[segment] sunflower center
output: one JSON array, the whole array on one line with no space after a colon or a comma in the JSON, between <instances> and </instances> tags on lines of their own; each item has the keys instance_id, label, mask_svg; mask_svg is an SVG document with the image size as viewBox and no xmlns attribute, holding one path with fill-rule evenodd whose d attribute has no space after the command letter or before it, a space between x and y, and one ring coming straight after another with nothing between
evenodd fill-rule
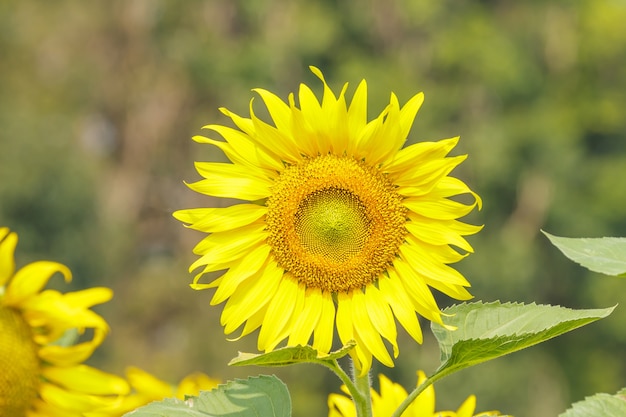
<instances>
[{"instance_id":1,"label":"sunflower center","mask_svg":"<svg viewBox=\"0 0 626 417\"><path fill-rule=\"evenodd\" d=\"M267 202L268 243L279 265L307 287L315 287L331 292L348 291L362 287L376 280L392 262L405 235L406 210L395 188L382 172L354 159L330 154L306 160L299 164L287 167L277 179Z\"/></svg>"},{"instance_id":2,"label":"sunflower center","mask_svg":"<svg viewBox=\"0 0 626 417\"><path fill-rule=\"evenodd\" d=\"M325 257L336 262L345 262L360 252L366 243L369 232L369 220L366 215L365 208L358 197L341 189L331 188L314 192L302 200L295 214L294 227L303 248L313 254Z\"/></svg>"},{"instance_id":3,"label":"sunflower center","mask_svg":"<svg viewBox=\"0 0 626 417\"><path fill-rule=\"evenodd\" d=\"M37 345L34 343L29 325L25 322L20 313L10 308L0 306L0 355L0 412L0 417L19 416L24 416L37 396L39 381L39 360L37 354Z\"/></svg>"}]
</instances>

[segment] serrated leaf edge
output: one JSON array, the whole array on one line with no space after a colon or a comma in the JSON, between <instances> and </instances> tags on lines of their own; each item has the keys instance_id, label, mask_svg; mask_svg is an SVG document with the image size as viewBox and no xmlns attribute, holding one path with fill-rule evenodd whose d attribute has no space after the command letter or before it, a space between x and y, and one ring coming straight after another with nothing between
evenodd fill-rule
<instances>
[{"instance_id":1,"label":"serrated leaf edge","mask_svg":"<svg viewBox=\"0 0 626 417\"><path fill-rule=\"evenodd\" d=\"M537 304L534 302L527 304L520 302L510 302L502 303L498 300L487 303L480 301L469 303L465 302L447 307L442 310L444 314L446 311L459 306L471 306L475 305L488 306L495 306L506 307L510 306L514 307L519 306L523 307L528 306L540 307L559 308L574 311L601 311L609 309L611 310L606 315L599 317L593 319L597 320L603 318L611 314L618 304L611 307L596 309L574 309L560 305L542 304ZM509 335L515 335L519 336L541 332L553 326L549 326L533 332L514 333L496 336L495 337L505 337ZM458 341L485 340L493 339L494 337L489 337L487 338L478 338L462 339ZM566 323L580 319L574 319L572 320L566 320L559 323ZM433 322L434 324L442 328L444 327ZM448 316L453 316L456 314L448 314Z\"/></svg>"}]
</instances>

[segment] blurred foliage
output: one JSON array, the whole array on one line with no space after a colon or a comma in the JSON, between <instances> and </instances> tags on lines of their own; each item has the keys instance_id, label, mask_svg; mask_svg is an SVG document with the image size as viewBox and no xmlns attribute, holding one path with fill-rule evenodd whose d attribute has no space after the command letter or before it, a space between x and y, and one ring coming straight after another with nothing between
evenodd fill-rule
<instances>
[{"instance_id":1,"label":"blurred foliage","mask_svg":"<svg viewBox=\"0 0 626 417\"><path fill-rule=\"evenodd\" d=\"M0 5L0 222L20 233L20 264L39 257L65 262L75 272L74 286L105 285L115 289L116 298L101 309L114 330L93 361L117 373L131 363L175 381L194 368L225 379L272 371L286 381L293 395L295 416L326 415L326 392L337 391L340 382L321 368L229 368L225 365L239 350L255 351L254 336L235 343L225 341L219 323L220 308L208 306L209 294L189 290L187 267L193 258L190 249L201 236L183 228L169 215L175 209L216 204L187 190L181 180L195 180L192 161L224 158L212 149L193 144L189 138L204 124L226 122L217 109L222 106L246 115L252 87L264 87L284 97L302 82L319 86L307 65L319 66L334 89L349 81L352 89L365 77L370 88L371 115L379 113L392 90L404 101L420 90L427 94L409 141L433 140L462 134L458 152L471 155L457 172L484 198L484 210L470 219L485 224L485 230L471 240L477 252L460 264L477 299L550 303L575 308L598 308L626 302L623 281L599 276L568 261L539 232L540 228L562 236L626 236L626 116L626 4L623 0L529 1L324 0L320 1L234 0L49 2L5 0ZM608 319L525 352L468 370L437 386L440 406L451 408L471 393L477 393L480 409L497 409L516 415L556 415L573 402L599 391L613 392L626 385L626 311L621 307ZM404 337L397 369L376 368L409 387L419 367L431 373L438 362L436 344L430 336L420 348Z\"/></svg>"}]
</instances>

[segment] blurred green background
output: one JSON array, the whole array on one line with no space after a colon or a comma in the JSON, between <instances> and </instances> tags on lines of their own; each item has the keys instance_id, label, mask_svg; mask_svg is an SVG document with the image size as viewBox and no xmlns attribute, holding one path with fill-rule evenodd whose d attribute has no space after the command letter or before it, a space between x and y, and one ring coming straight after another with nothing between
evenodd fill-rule
<instances>
[{"instance_id":1,"label":"blurred green background","mask_svg":"<svg viewBox=\"0 0 626 417\"><path fill-rule=\"evenodd\" d=\"M219 324L220 307L209 307L210 293L191 291L187 266L194 260L191 249L202 235L185 229L170 216L178 208L209 206L215 203L186 189L182 180L196 180L192 161L222 158L212 149L189 140L207 123L229 123L217 110L221 105L246 116L253 87L270 89L284 98L303 81L321 91L319 83L307 66L319 66L334 89L350 81L349 97L362 77L369 81L371 117L381 111L393 90L403 102L421 90L427 99L415 122L409 141L435 140L461 134L462 140L455 152L471 155L455 172L484 198L484 210L468 219L486 228L471 240L477 252L457 266L472 281L475 299L547 303L576 308L597 308L622 303L610 318L537 347L467 370L437 384L438 408L456 408L471 392L478 395L478 410L496 409L519 416L555 416L573 402L599 391L613 392L626 385L626 281L588 272L566 260L538 231L574 237L626 236L626 3L622 0L541 1L306 0L214 1L4 1L0 3L0 223L19 232L18 264L43 258L64 262L74 271L73 289L99 285L113 287L116 298L97 309L110 321L112 332L90 363L121 374L127 365L136 365L173 382L195 369L226 380L261 373L275 373L287 383L293 395L295 417L326 415L326 393L338 390L339 381L324 369L311 365L277 369L226 367L226 363L240 351L255 351L255 336L236 342L226 342ZM408 387L414 386L416 369L435 370L439 353L431 337L418 347L401 332L401 353L395 369L375 368Z\"/></svg>"}]
</instances>

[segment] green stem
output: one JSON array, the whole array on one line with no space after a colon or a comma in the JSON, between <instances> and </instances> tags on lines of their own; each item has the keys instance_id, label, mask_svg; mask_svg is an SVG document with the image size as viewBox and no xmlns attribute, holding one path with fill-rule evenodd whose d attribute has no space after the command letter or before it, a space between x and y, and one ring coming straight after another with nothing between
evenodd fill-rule
<instances>
[{"instance_id":1,"label":"green stem","mask_svg":"<svg viewBox=\"0 0 626 417\"><path fill-rule=\"evenodd\" d=\"M371 399L371 381L370 377L369 372L362 376L357 375L359 371L354 367L354 376L355 384L360 394L361 394L358 402L357 398L353 396L354 401L357 413L357 417L372 417L373 415Z\"/></svg>"},{"instance_id":2,"label":"green stem","mask_svg":"<svg viewBox=\"0 0 626 417\"><path fill-rule=\"evenodd\" d=\"M341 380L346 386L351 394L358 393L358 389L351 379L346 373L339 365L336 359L331 361L325 360L320 361L320 363L333 371Z\"/></svg>"},{"instance_id":3,"label":"green stem","mask_svg":"<svg viewBox=\"0 0 626 417\"><path fill-rule=\"evenodd\" d=\"M373 417L372 412L370 382L369 373L361 377L359 377L355 368L353 368L354 376L354 382L339 365L336 359L331 360L322 360L317 362L333 371L341 380L347 388L354 402L357 414L357 417Z\"/></svg>"}]
</instances>

